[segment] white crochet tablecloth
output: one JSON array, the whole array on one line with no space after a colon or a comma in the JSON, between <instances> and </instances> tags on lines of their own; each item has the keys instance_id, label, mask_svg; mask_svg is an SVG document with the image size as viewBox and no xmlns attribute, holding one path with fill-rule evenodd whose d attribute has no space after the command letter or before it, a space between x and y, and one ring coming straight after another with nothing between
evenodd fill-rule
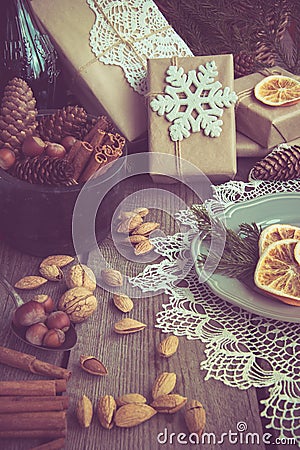
<instances>
[{"instance_id":1,"label":"white crochet tablecloth","mask_svg":"<svg viewBox=\"0 0 300 450\"><path fill-rule=\"evenodd\" d=\"M198 339L206 344L206 359L200 363L200 368L206 371L206 379L213 378L220 380L227 385L241 389L268 387L269 395L267 399L260 401L263 405L261 416L267 419L267 428L278 430L280 438L295 438L300 447L300 325L265 318L254 315L218 298L206 285L200 284L193 268L185 278L188 287L179 287L175 284L182 272L192 240L198 232L193 216L188 209L177 213L178 220L188 226L190 230L186 233L178 233L172 236L154 238L155 251L165 257L162 262L147 266L143 272L130 280L132 285L138 287L144 292L165 292L169 297L169 302L163 305L157 316L157 327L164 332L171 332L179 336L185 336L189 339ZM233 181L214 187L214 198L206 203L217 201L223 203L225 207L236 202L241 202L270 193L300 191L300 179L286 182L267 182L256 181L249 183ZM264 370L260 361L266 361L268 370Z\"/></svg>"}]
</instances>

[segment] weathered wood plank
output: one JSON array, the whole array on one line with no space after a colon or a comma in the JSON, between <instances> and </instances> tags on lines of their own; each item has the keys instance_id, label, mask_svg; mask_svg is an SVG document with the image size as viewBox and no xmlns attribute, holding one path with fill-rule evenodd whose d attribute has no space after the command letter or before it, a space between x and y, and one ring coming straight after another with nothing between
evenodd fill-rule
<instances>
[{"instance_id":1,"label":"weathered wood plank","mask_svg":"<svg viewBox=\"0 0 300 450\"><path fill-rule=\"evenodd\" d=\"M10 327L11 317L15 307L13 301L4 288L0 284L0 293L1 297L0 308L0 319L1 323L0 332L0 345L33 355L42 360L61 366L63 363L64 353L39 350L21 341L11 332ZM39 263L41 262L41 258L33 257L19 252L6 245L2 240L0 243L0 252L1 270L4 276L13 284L22 277L26 275L37 275ZM45 379L45 377L32 374L0 364L0 380L28 380ZM3 439L0 444L0 448L7 450L26 450L41 442L41 440L33 439ZM48 293L57 299L59 292L64 286L50 282L35 291L17 291L25 301L30 299L31 296L36 293Z\"/></svg>"},{"instance_id":2,"label":"weathered wood plank","mask_svg":"<svg viewBox=\"0 0 300 450\"><path fill-rule=\"evenodd\" d=\"M237 422L246 421L249 431L262 434L255 389L244 391L231 388L215 380L204 381L205 373L199 369L200 361L204 359L204 345L199 341L190 341L181 336L178 352L168 360L159 356L156 350L157 344L165 335L155 327L156 313L161 310L161 305L168 299L163 295L148 298L134 299L134 309L126 316L116 309L112 303L110 294L101 288L96 288L99 305L97 312L79 327L81 338L78 345L71 353L69 365L75 376L69 382L69 390L75 410L76 400L85 393L92 401L95 407L100 395L110 394L116 397L129 392L140 392L151 402L151 389L156 376L163 371L174 371L177 375L176 392L191 398L196 398L202 402L207 412L207 433L215 433L215 440L221 439L221 433L235 432ZM74 415L69 419L68 448L93 449L99 443L105 448L138 448L153 449L164 448L169 449L180 448L182 444L176 441L180 432L187 433L182 411L172 415L158 414L149 421L135 428L103 430L95 417L89 430L78 433L78 425ZM141 266L127 261L119 256L111 240L107 240L100 246L104 257L123 273L131 274L141 270ZM81 353L97 356L107 366L109 373L105 378L96 378L81 371L78 364ZM113 323L125 316L134 318L147 324L147 328L141 332L131 335L123 336L113 333ZM161 203L161 210L151 211L151 219L162 223L162 228L167 235L175 231L174 221L163 211L169 207L168 203ZM179 196L183 194L185 202L190 205L195 198L179 185L161 186ZM125 195L146 185L157 187L151 181L141 184L136 179L126 188ZM87 263L94 268L97 264L97 252L91 252ZM218 449L224 448L219 444L206 444L205 448ZM259 444L252 448L263 449L265 445ZM245 446L235 444L232 448L246 448ZM228 442L226 448L232 447ZM187 446L193 448L192 443Z\"/></svg>"}]
</instances>

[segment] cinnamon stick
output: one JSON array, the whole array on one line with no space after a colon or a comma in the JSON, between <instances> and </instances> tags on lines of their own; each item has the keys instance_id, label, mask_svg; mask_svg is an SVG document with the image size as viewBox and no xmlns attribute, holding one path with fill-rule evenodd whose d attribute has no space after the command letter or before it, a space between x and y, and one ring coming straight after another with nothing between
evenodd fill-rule
<instances>
[{"instance_id":1,"label":"cinnamon stick","mask_svg":"<svg viewBox=\"0 0 300 450\"><path fill-rule=\"evenodd\" d=\"M0 414L0 430L5 431L38 430L62 430L66 429L67 424L66 417L66 411L47 411L45 412L31 412L9 413L4 413Z\"/></svg>"},{"instance_id":2,"label":"cinnamon stick","mask_svg":"<svg viewBox=\"0 0 300 450\"><path fill-rule=\"evenodd\" d=\"M79 182L85 182L91 178L98 170L107 164L107 158L103 153L99 152L94 152L90 160L82 174L79 179Z\"/></svg>"},{"instance_id":3,"label":"cinnamon stick","mask_svg":"<svg viewBox=\"0 0 300 450\"><path fill-rule=\"evenodd\" d=\"M41 445L32 448L29 450L59 450L65 447L65 439L63 438L59 438L61 439L56 439Z\"/></svg>"},{"instance_id":4,"label":"cinnamon stick","mask_svg":"<svg viewBox=\"0 0 300 450\"><path fill-rule=\"evenodd\" d=\"M66 403L63 399L63 397L57 397L53 396L51 399L47 400L40 401L40 396L38 400L34 397L17 397L21 400L12 401L5 397L1 397L0 408L0 413L30 412L45 411L61 411L67 409Z\"/></svg>"},{"instance_id":5,"label":"cinnamon stick","mask_svg":"<svg viewBox=\"0 0 300 450\"><path fill-rule=\"evenodd\" d=\"M110 145L103 145L102 150L103 154L107 157L107 163L109 163L117 159L122 155L122 151L119 150L121 149L116 149L114 148Z\"/></svg>"},{"instance_id":6,"label":"cinnamon stick","mask_svg":"<svg viewBox=\"0 0 300 450\"><path fill-rule=\"evenodd\" d=\"M111 146L115 149L120 151L122 154L122 151L125 145L125 138L119 134L117 133L107 133L106 138L104 144L110 145Z\"/></svg>"},{"instance_id":7,"label":"cinnamon stick","mask_svg":"<svg viewBox=\"0 0 300 450\"><path fill-rule=\"evenodd\" d=\"M91 141L95 134L98 130L103 131L105 131L113 127L109 120L106 116L100 116L98 120L88 133L86 135L84 138L85 141L90 142L92 142Z\"/></svg>"},{"instance_id":8,"label":"cinnamon stick","mask_svg":"<svg viewBox=\"0 0 300 450\"><path fill-rule=\"evenodd\" d=\"M46 402L50 400L53 402L61 402L63 406L63 409L67 409L69 405L69 397L66 395L48 396L44 395L42 396L34 396L33 398L30 396L1 396L1 404L6 401L9 402L19 404L19 402L25 401L30 402L33 400L39 402Z\"/></svg>"},{"instance_id":9,"label":"cinnamon stick","mask_svg":"<svg viewBox=\"0 0 300 450\"><path fill-rule=\"evenodd\" d=\"M47 376L51 378L62 378L68 380L72 373L68 370L42 361L31 355L13 350L6 347L0 346L0 363L13 367L18 368L22 370L36 374Z\"/></svg>"},{"instance_id":10,"label":"cinnamon stick","mask_svg":"<svg viewBox=\"0 0 300 450\"><path fill-rule=\"evenodd\" d=\"M104 141L105 135L106 137L106 132L102 130L97 130L91 140L90 144L94 147L101 146L103 141Z\"/></svg>"},{"instance_id":11,"label":"cinnamon stick","mask_svg":"<svg viewBox=\"0 0 300 450\"><path fill-rule=\"evenodd\" d=\"M73 161L74 171L73 177L77 182L85 167L91 156L93 151L93 146L87 142L81 142L81 144L77 152L74 157Z\"/></svg>"},{"instance_id":12,"label":"cinnamon stick","mask_svg":"<svg viewBox=\"0 0 300 450\"><path fill-rule=\"evenodd\" d=\"M77 139L70 149L66 157L67 160L71 162L73 161L81 145L81 141Z\"/></svg>"},{"instance_id":13,"label":"cinnamon stick","mask_svg":"<svg viewBox=\"0 0 300 450\"><path fill-rule=\"evenodd\" d=\"M0 431L0 439L3 438L53 438L51 439L57 438L61 438L66 436L66 429L55 430L45 429L37 429L39 430L33 429L35 430L6 430Z\"/></svg>"},{"instance_id":14,"label":"cinnamon stick","mask_svg":"<svg viewBox=\"0 0 300 450\"><path fill-rule=\"evenodd\" d=\"M54 397L58 392L62 392L66 391L66 382L65 378L60 380L39 380L17 381L0 381L0 396L20 395L31 396L41 396L45 395L49 396L53 395Z\"/></svg>"}]
</instances>

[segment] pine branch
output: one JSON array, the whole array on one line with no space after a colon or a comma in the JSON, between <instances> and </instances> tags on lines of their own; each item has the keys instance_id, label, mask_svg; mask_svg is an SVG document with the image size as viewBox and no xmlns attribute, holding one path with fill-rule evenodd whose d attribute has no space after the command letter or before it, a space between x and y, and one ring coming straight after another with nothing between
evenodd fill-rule
<instances>
[{"instance_id":1,"label":"pine branch","mask_svg":"<svg viewBox=\"0 0 300 450\"><path fill-rule=\"evenodd\" d=\"M193 205L191 209L195 216L203 239L217 237L221 235L220 233L225 231L225 246L222 254L211 253L208 259L206 254L199 254L198 261L202 266L206 261L206 270L214 269L215 272L229 277L241 279L245 277L253 276L254 271L258 260L258 241L261 230L255 223L249 224L241 224L239 227L239 233L225 227L219 220L211 217L203 205Z\"/></svg>"}]
</instances>

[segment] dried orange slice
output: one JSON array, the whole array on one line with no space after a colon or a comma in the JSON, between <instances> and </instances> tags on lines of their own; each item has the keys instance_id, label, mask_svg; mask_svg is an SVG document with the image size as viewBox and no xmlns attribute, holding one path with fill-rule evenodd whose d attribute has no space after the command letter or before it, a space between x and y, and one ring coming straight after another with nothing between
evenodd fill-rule
<instances>
[{"instance_id":1,"label":"dried orange slice","mask_svg":"<svg viewBox=\"0 0 300 450\"><path fill-rule=\"evenodd\" d=\"M285 239L274 242L268 246L259 259L254 275L254 281L257 287L280 300L293 305L300 306L300 266L295 259L294 253L296 245L300 242L296 239Z\"/></svg>"},{"instance_id":2,"label":"dried orange slice","mask_svg":"<svg viewBox=\"0 0 300 450\"><path fill-rule=\"evenodd\" d=\"M272 243L284 239L300 239L300 228L298 227L287 224L272 224L264 229L261 233L259 239L258 243L259 247L259 254L261 255L266 248Z\"/></svg>"},{"instance_id":3,"label":"dried orange slice","mask_svg":"<svg viewBox=\"0 0 300 450\"><path fill-rule=\"evenodd\" d=\"M277 75L273 75L265 78L256 85L254 89L254 94L257 99L263 103L267 105L274 106L288 106L300 102L300 82L290 77Z\"/></svg>"},{"instance_id":4,"label":"dried orange slice","mask_svg":"<svg viewBox=\"0 0 300 450\"><path fill-rule=\"evenodd\" d=\"M295 259L300 266L300 240L296 245L294 251L294 255Z\"/></svg>"}]
</instances>

